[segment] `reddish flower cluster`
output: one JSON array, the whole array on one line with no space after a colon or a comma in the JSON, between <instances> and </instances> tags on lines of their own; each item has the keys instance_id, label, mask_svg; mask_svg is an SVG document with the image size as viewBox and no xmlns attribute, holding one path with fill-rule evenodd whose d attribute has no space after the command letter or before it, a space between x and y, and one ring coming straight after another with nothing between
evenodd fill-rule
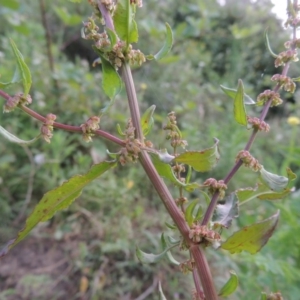
<instances>
[{"instance_id":1,"label":"reddish flower cluster","mask_svg":"<svg viewBox=\"0 0 300 300\"><path fill-rule=\"evenodd\" d=\"M258 161L258 160L253 157L248 151L243 150L241 151L240 151L236 157L236 162L239 162L237 161L242 160L243 164L247 167L248 167L252 170L256 172L260 170L262 167L261 163L260 165Z\"/></svg>"},{"instance_id":2,"label":"reddish flower cluster","mask_svg":"<svg viewBox=\"0 0 300 300\"><path fill-rule=\"evenodd\" d=\"M219 241L220 239L220 235L219 233L214 231L207 228L207 226L197 225L193 224L191 230L190 228L189 237L193 242L198 243L203 242L206 244L210 244L214 242L215 241Z\"/></svg>"},{"instance_id":3,"label":"reddish flower cluster","mask_svg":"<svg viewBox=\"0 0 300 300\"><path fill-rule=\"evenodd\" d=\"M124 165L128 162L136 162L138 159L142 144L139 140L135 139L134 132L135 132L135 128L133 126L132 121L130 118L127 124L125 132L124 132L126 137L125 140L126 146L120 150L119 162L123 165Z\"/></svg>"},{"instance_id":4,"label":"reddish flower cluster","mask_svg":"<svg viewBox=\"0 0 300 300\"><path fill-rule=\"evenodd\" d=\"M280 97L279 93L277 93L271 90L266 90L262 93L261 93L258 95L256 105L261 106L268 102L270 100L272 100L271 106L276 106L280 105L283 101Z\"/></svg>"},{"instance_id":5,"label":"reddish flower cluster","mask_svg":"<svg viewBox=\"0 0 300 300\"><path fill-rule=\"evenodd\" d=\"M9 98L4 105L3 110L3 112L10 112L14 110L19 104L22 105L27 105L32 103L32 99L30 95L24 96L24 94L20 93L19 93Z\"/></svg>"},{"instance_id":6,"label":"reddish flower cluster","mask_svg":"<svg viewBox=\"0 0 300 300\"><path fill-rule=\"evenodd\" d=\"M221 180L217 181L217 180L213 178L208 178L203 184L203 186L208 187L208 190L210 194L214 194L215 192L219 192L219 198L220 200L224 198L225 194L225 190L227 189L227 185L224 182L224 180Z\"/></svg>"},{"instance_id":7,"label":"reddish flower cluster","mask_svg":"<svg viewBox=\"0 0 300 300\"><path fill-rule=\"evenodd\" d=\"M56 118L56 115L49 113L51 114L47 114L45 123L42 125L41 130L41 134L43 138L46 142L50 143L50 139L52 138L53 134L52 135L53 129L53 124Z\"/></svg>"},{"instance_id":8,"label":"reddish flower cluster","mask_svg":"<svg viewBox=\"0 0 300 300\"><path fill-rule=\"evenodd\" d=\"M284 51L278 54L278 55L275 60L275 67L280 67L278 66L284 65L288 62L293 61L297 61L299 60L297 56L297 50L291 49Z\"/></svg>"},{"instance_id":9,"label":"reddish flower cluster","mask_svg":"<svg viewBox=\"0 0 300 300\"><path fill-rule=\"evenodd\" d=\"M92 140L92 136L94 135L94 131L98 129L99 129L100 118L96 116L92 116L94 117L89 118L85 123L80 125L81 128L83 133L83 139L87 142L91 142Z\"/></svg>"},{"instance_id":10,"label":"reddish flower cluster","mask_svg":"<svg viewBox=\"0 0 300 300\"><path fill-rule=\"evenodd\" d=\"M296 85L291 78L280 74L274 74L271 79L272 81L276 81L280 86L281 89L283 87L284 90L288 92L294 93L296 86Z\"/></svg>"},{"instance_id":11,"label":"reddish flower cluster","mask_svg":"<svg viewBox=\"0 0 300 300\"><path fill-rule=\"evenodd\" d=\"M248 116L247 117L248 124L252 125L252 128L254 128L260 131L268 132L270 130L270 126L265 122L260 120L260 119L256 117L252 117Z\"/></svg>"}]
</instances>

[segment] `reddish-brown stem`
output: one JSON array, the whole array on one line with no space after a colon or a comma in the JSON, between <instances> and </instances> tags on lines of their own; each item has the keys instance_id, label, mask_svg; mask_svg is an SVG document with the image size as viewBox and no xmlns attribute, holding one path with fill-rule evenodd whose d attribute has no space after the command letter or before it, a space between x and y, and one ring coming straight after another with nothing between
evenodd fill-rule
<instances>
[{"instance_id":1,"label":"reddish-brown stem","mask_svg":"<svg viewBox=\"0 0 300 300\"><path fill-rule=\"evenodd\" d=\"M188 247L193 245L193 244L189 237L189 227L184 218L181 212L177 206L170 192L165 184L158 174L147 152L141 151L139 159L148 177L153 185L166 208L182 235ZM136 139L137 137L142 143L144 139L140 121L140 113L134 84L130 67L127 62L123 62L121 69L121 71L127 94L129 107L133 125L135 128ZM199 246L194 246L192 253L195 260L198 259L196 264L200 279L203 285L205 284L204 292L207 300L216 300L218 299L213 282L209 267L203 252L202 251ZM107 27L114 31L114 27L112 19L105 6L98 0L98 6L105 21ZM205 273L205 278L201 275ZM194 253L198 257L194 257Z\"/></svg>"},{"instance_id":2,"label":"reddish-brown stem","mask_svg":"<svg viewBox=\"0 0 300 300\"><path fill-rule=\"evenodd\" d=\"M121 147L125 147L125 142L117 137L105 131L98 129L100 130L95 130L94 134L98 136L100 136L121 146ZM53 127L56 128L71 132L75 132L82 133L82 128L79 126L74 126L61 123L57 122L53 122ZM44 123L46 120L46 118L24 105L20 105L19 108L32 117ZM0 91L0 96L7 100L11 97L6 93L1 90Z\"/></svg>"},{"instance_id":3,"label":"reddish-brown stem","mask_svg":"<svg viewBox=\"0 0 300 300\"><path fill-rule=\"evenodd\" d=\"M202 225L207 225L210 220L212 216L218 200L219 192L215 192L211 199L211 201L206 211L202 221ZM242 160L238 160L233 167L226 176L224 180L224 184L228 184L231 179L236 173L242 165ZM244 150L249 151L257 135L258 131L257 129L253 129L252 133L244 149ZM268 112L272 102L271 98L265 105L260 115L260 120L263 122ZM290 63L286 63L282 71L282 75L286 76L289 68ZM277 93L280 88L280 85L278 84L274 87L273 91Z\"/></svg>"},{"instance_id":4,"label":"reddish-brown stem","mask_svg":"<svg viewBox=\"0 0 300 300\"><path fill-rule=\"evenodd\" d=\"M193 271L193 277L195 285L196 293L197 291L197 296L201 298L199 299L205 299L205 297L204 293L202 289L200 280L197 268L194 268Z\"/></svg>"}]
</instances>

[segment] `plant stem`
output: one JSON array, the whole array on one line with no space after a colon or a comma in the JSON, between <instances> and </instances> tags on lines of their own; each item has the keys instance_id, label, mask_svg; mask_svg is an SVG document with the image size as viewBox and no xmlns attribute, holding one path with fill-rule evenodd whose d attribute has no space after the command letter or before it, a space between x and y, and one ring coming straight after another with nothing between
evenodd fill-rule
<instances>
[{"instance_id":1,"label":"plant stem","mask_svg":"<svg viewBox=\"0 0 300 300\"><path fill-rule=\"evenodd\" d=\"M105 131L98 129L100 130L95 130L94 134L98 136L100 136L106 139L123 147L125 146L125 142L117 137ZM67 131L72 132L82 133L82 128L79 126L75 126L64 124L57 122L53 122L53 127ZM44 123L46 122L46 118L26 106L22 105L18 106L18 108L19 108L32 117ZM10 95L1 90L0 91L0 96L7 100L10 98Z\"/></svg>"}]
</instances>

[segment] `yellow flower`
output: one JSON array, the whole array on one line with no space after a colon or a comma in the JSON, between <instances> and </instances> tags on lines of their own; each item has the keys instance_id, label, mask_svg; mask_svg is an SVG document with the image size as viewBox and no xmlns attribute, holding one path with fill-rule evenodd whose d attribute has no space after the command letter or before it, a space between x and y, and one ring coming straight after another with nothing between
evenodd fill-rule
<instances>
[{"instance_id":1,"label":"yellow flower","mask_svg":"<svg viewBox=\"0 0 300 300\"><path fill-rule=\"evenodd\" d=\"M300 119L298 117L292 116L287 119L288 124L293 125L291 126L299 125L300 123Z\"/></svg>"}]
</instances>

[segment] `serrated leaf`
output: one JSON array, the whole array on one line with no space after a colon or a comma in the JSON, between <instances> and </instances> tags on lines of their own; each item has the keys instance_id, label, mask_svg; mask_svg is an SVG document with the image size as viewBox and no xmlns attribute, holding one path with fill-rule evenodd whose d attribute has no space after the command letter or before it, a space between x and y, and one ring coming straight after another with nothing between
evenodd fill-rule
<instances>
[{"instance_id":1,"label":"serrated leaf","mask_svg":"<svg viewBox=\"0 0 300 300\"><path fill-rule=\"evenodd\" d=\"M272 56L275 58L276 58L279 56L273 52L270 45L268 35L268 28L265 32L265 40L267 48Z\"/></svg>"},{"instance_id":2,"label":"serrated leaf","mask_svg":"<svg viewBox=\"0 0 300 300\"><path fill-rule=\"evenodd\" d=\"M138 31L136 22L134 20L134 13L132 7L132 5L130 5L130 0L119 0L117 3L117 7L114 14L113 18L116 32L120 39L126 42L127 46L131 43L136 43L138 40Z\"/></svg>"},{"instance_id":3,"label":"serrated leaf","mask_svg":"<svg viewBox=\"0 0 300 300\"><path fill-rule=\"evenodd\" d=\"M181 187L183 187L186 191L191 192L197 188L201 186L197 183L192 183L186 184L178 180L169 164L163 162L160 158L158 154L151 153L152 161L159 175L164 178L168 180L175 185Z\"/></svg>"},{"instance_id":4,"label":"serrated leaf","mask_svg":"<svg viewBox=\"0 0 300 300\"><path fill-rule=\"evenodd\" d=\"M205 149L201 151L187 151L181 154L174 158L174 161L185 164L189 165L195 170L199 172L203 172L211 170L216 164L218 161L220 157L218 146L219 140L215 139L215 143L212 147Z\"/></svg>"},{"instance_id":5,"label":"serrated leaf","mask_svg":"<svg viewBox=\"0 0 300 300\"><path fill-rule=\"evenodd\" d=\"M225 200L225 204L218 204L215 210L213 218L214 228L217 227L224 227L226 228L230 227L233 219L238 217L239 213L238 208L238 201L236 196L235 193L232 193L226 197Z\"/></svg>"},{"instance_id":6,"label":"serrated leaf","mask_svg":"<svg viewBox=\"0 0 300 300\"><path fill-rule=\"evenodd\" d=\"M12 134L6 130L1 126L0 127L0 134L5 137L5 138L11 142L16 143L22 145L28 145L33 143L40 138L40 135L31 140L27 141L20 139Z\"/></svg>"},{"instance_id":7,"label":"serrated leaf","mask_svg":"<svg viewBox=\"0 0 300 300\"><path fill-rule=\"evenodd\" d=\"M66 181L60 186L46 193L42 198L28 218L27 218L25 227L20 231L15 239L9 242L8 246L0 252L0 257L6 254L8 250L12 248L16 245L29 234L29 233L38 223L46 221L51 218L58 211L66 208L71 205L74 200L80 196L82 189L105 172L115 166L117 162L107 162L105 161L93 166L85 175L77 175Z\"/></svg>"},{"instance_id":8,"label":"serrated leaf","mask_svg":"<svg viewBox=\"0 0 300 300\"><path fill-rule=\"evenodd\" d=\"M228 88L224 86L220 85L220 86L224 93L230 97L230 98L235 99L237 92L237 90L235 89ZM251 97L244 93L244 104L249 105L255 105L256 103Z\"/></svg>"},{"instance_id":9,"label":"serrated leaf","mask_svg":"<svg viewBox=\"0 0 300 300\"><path fill-rule=\"evenodd\" d=\"M275 214L269 218L257 223L247 226L236 232L225 241L221 246L222 249L227 250L232 254L239 253L244 250L252 254L257 253L267 242L272 235L275 229L279 219L279 209L276 214Z\"/></svg>"},{"instance_id":10,"label":"serrated leaf","mask_svg":"<svg viewBox=\"0 0 300 300\"><path fill-rule=\"evenodd\" d=\"M103 75L102 86L105 93L112 101L121 90L122 88L122 81L118 73L114 67L112 66L110 62L109 62L101 56L101 62Z\"/></svg>"},{"instance_id":11,"label":"serrated leaf","mask_svg":"<svg viewBox=\"0 0 300 300\"><path fill-rule=\"evenodd\" d=\"M193 223L195 218L195 214L193 214L194 211L197 205L199 205L199 199L194 199L196 200L190 201L185 210L185 219L187 222L190 227Z\"/></svg>"},{"instance_id":12,"label":"serrated leaf","mask_svg":"<svg viewBox=\"0 0 300 300\"><path fill-rule=\"evenodd\" d=\"M290 193L293 186L293 181L297 178L296 174L292 172L291 168L287 168L287 177L288 181L285 187L281 190L277 192L274 192L274 191L270 189L269 185L258 183L256 187L252 188L240 189L236 191L236 194L241 204L240 205L249 201L257 197L261 200L276 200L281 199L285 197Z\"/></svg>"},{"instance_id":13,"label":"serrated leaf","mask_svg":"<svg viewBox=\"0 0 300 300\"><path fill-rule=\"evenodd\" d=\"M259 183L258 183L256 187L252 188L246 188L237 190L236 193L238 199L240 203L247 202L264 194L266 194L272 192L266 185Z\"/></svg>"},{"instance_id":14,"label":"serrated leaf","mask_svg":"<svg viewBox=\"0 0 300 300\"><path fill-rule=\"evenodd\" d=\"M155 110L156 106L154 105L152 105L146 110L141 118L141 124L144 137L145 136L149 134L152 128L154 123L153 114Z\"/></svg>"},{"instance_id":15,"label":"serrated leaf","mask_svg":"<svg viewBox=\"0 0 300 300\"><path fill-rule=\"evenodd\" d=\"M141 251L137 246L136 249L136 255L140 262L143 263L148 264L155 263L159 261L165 256L168 251L177 245L178 244L165 248L160 254L156 254L148 253Z\"/></svg>"},{"instance_id":16,"label":"serrated leaf","mask_svg":"<svg viewBox=\"0 0 300 300\"><path fill-rule=\"evenodd\" d=\"M158 284L159 296L159 300L167 300L162 290L161 283L159 280Z\"/></svg>"},{"instance_id":17,"label":"serrated leaf","mask_svg":"<svg viewBox=\"0 0 300 300\"><path fill-rule=\"evenodd\" d=\"M260 171L260 177L263 182L264 183L273 191L281 191L287 186L289 179L286 177L271 173L267 171L262 167L262 168Z\"/></svg>"},{"instance_id":18,"label":"serrated leaf","mask_svg":"<svg viewBox=\"0 0 300 300\"><path fill-rule=\"evenodd\" d=\"M243 85L242 80L239 79L238 83L238 87L237 92L235 96L234 103L234 115L236 122L242 125L247 125L247 116L244 103L244 89Z\"/></svg>"},{"instance_id":19,"label":"serrated leaf","mask_svg":"<svg viewBox=\"0 0 300 300\"><path fill-rule=\"evenodd\" d=\"M230 277L229 279L224 286L223 286L218 295L222 297L227 297L233 293L234 293L238 286L239 282L238 283L238 278L235 272L234 271L230 271Z\"/></svg>"},{"instance_id":20,"label":"serrated leaf","mask_svg":"<svg viewBox=\"0 0 300 300\"><path fill-rule=\"evenodd\" d=\"M147 59L151 60L153 58L158 61L159 60L166 56L170 51L172 47L173 43L173 33L171 28L169 24L167 23L165 24L166 28L166 38L163 46L159 51L159 52L152 56L147 56Z\"/></svg>"},{"instance_id":21,"label":"serrated leaf","mask_svg":"<svg viewBox=\"0 0 300 300\"><path fill-rule=\"evenodd\" d=\"M180 264L173 256L169 250L166 254L167 257L169 261L173 264L179 266L177 265L181 265ZM166 240L165 237L164 233L162 233L161 238L162 249L164 250L168 248L168 245ZM180 242L177 242L177 244L178 246Z\"/></svg>"},{"instance_id":22,"label":"serrated leaf","mask_svg":"<svg viewBox=\"0 0 300 300\"><path fill-rule=\"evenodd\" d=\"M25 97L27 96L31 87L32 82L31 75L30 71L27 65L24 60L23 56L12 39L10 39L10 43L15 57L17 61L17 63L18 71L22 79L23 87L23 93Z\"/></svg>"},{"instance_id":23,"label":"serrated leaf","mask_svg":"<svg viewBox=\"0 0 300 300\"><path fill-rule=\"evenodd\" d=\"M111 100L108 105L101 110L101 113L104 114L108 112L108 111L112 106L114 104L116 95L121 92L122 86L122 81L118 73L115 68L111 65L111 63L104 58L103 55L97 48L93 47L95 51L96 52L97 52L101 59L102 71L102 87L104 92L110 99Z\"/></svg>"}]
</instances>

